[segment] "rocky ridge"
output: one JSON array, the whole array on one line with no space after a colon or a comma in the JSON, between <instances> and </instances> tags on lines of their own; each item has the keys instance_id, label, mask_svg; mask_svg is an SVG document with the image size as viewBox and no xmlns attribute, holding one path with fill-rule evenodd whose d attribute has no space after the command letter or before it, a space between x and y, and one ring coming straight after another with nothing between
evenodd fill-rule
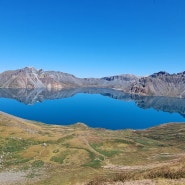
<instances>
[{"instance_id":1,"label":"rocky ridge","mask_svg":"<svg viewBox=\"0 0 185 185\"><path fill-rule=\"evenodd\" d=\"M0 88L19 88L34 89L39 88L56 89L60 89L82 87L94 87L115 88L125 89L127 88L134 82L138 81L139 78L133 75L124 75L108 77L100 78L80 78L76 77L73 75L61 72L53 71L43 71L42 69L38 70L32 67L24 67L26 68L16 70L6 71L0 74Z\"/></svg>"},{"instance_id":2,"label":"rocky ridge","mask_svg":"<svg viewBox=\"0 0 185 185\"><path fill-rule=\"evenodd\" d=\"M134 75L126 74L114 76L99 78L79 78L67 73L60 72L54 71L43 71L42 69L38 70L32 67L24 67L26 68L16 70L6 71L0 74L0 88L10 88L15 89L19 88L26 89L37 89L42 88L59 90L63 89L74 88L106 88L119 90L130 94L134 94L148 96L164 96L185 98L185 72L175 74L171 74L162 71L151 75L146 77L138 77Z\"/></svg>"},{"instance_id":3,"label":"rocky ridge","mask_svg":"<svg viewBox=\"0 0 185 185\"><path fill-rule=\"evenodd\" d=\"M175 74L170 74L166 72L160 71L162 72L155 73L147 77L143 77L138 80L138 82L134 83L133 83L131 88L127 90L128 93L135 94L145 95L154 96L165 96L174 97L185 98L185 72L183 72Z\"/></svg>"}]
</instances>

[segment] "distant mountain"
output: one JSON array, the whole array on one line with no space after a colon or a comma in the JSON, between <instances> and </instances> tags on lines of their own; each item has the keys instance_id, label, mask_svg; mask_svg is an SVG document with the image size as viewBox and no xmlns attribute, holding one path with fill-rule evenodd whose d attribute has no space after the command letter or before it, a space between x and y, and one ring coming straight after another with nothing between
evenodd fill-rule
<instances>
[{"instance_id":1,"label":"distant mountain","mask_svg":"<svg viewBox=\"0 0 185 185\"><path fill-rule=\"evenodd\" d=\"M24 67L26 68L16 70L6 71L0 74L0 88L19 88L34 89L38 88L57 89L73 88L80 87L96 87L117 88L124 89L129 87L132 83L138 81L139 78L133 75L124 75L108 77L100 78L78 78L73 75L61 72L51 71L36 70L35 68L31 67Z\"/></svg>"},{"instance_id":2,"label":"distant mountain","mask_svg":"<svg viewBox=\"0 0 185 185\"><path fill-rule=\"evenodd\" d=\"M38 88L59 89L66 88L74 86L81 85L81 81L79 79L72 75L66 73L49 71L37 70L35 68L25 67L26 68L16 70L6 71L0 74L0 87L3 88L20 88L33 89Z\"/></svg>"},{"instance_id":3,"label":"distant mountain","mask_svg":"<svg viewBox=\"0 0 185 185\"><path fill-rule=\"evenodd\" d=\"M107 77L99 78L78 78L73 75L61 72L51 71L43 71L42 69L38 70L32 67L24 67L26 68L16 70L6 71L0 74L0 88L7 88L20 89L18 88L27 89L37 89L42 88L58 90L72 88L87 88L91 87L100 88L106 88L119 90L131 94L135 94L147 96L165 96L185 98L185 72L175 74L171 74L164 72L158 72L146 77L138 77L134 75L127 74Z\"/></svg>"}]
</instances>

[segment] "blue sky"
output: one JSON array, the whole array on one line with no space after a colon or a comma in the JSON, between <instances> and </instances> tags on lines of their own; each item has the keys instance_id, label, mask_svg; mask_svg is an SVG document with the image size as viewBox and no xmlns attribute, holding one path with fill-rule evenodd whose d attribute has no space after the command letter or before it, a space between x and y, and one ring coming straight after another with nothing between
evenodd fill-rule
<instances>
[{"instance_id":1,"label":"blue sky","mask_svg":"<svg viewBox=\"0 0 185 185\"><path fill-rule=\"evenodd\" d=\"M70 73L80 77L96 77L107 76L117 74L132 73L138 75L147 75L162 70L172 73L185 70L185 0L0 0L0 71L21 68L27 66L33 66L39 69L50 70L57 70Z\"/></svg>"}]
</instances>

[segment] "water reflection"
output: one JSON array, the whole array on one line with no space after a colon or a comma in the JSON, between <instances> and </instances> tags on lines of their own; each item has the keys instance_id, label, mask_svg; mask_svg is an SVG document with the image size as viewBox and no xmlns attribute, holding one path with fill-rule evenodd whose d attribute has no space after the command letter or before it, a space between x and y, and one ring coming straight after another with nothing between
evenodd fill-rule
<instances>
[{"instance_id":1,"label":"water reflection","mask_svg":"<svg viewBox=\"0 0 185 185\"><path fill-rule=\"evenodd\" d=\"M0 89L0 98L5 98L14 99L27 105L31 104L35 104L37 102L42 102L45 100L50 100L68 98L73 96L79 93L98 94L109 97L115 99L126 101L134 101L138 107L142 108L143 109L147 109L152 108L156 110L173 113L178 113L184 117L185 117L185 99L166 97L154 97L142 96L127 94L121 91L113 90L114 89L94 88L77 88L73 89L69 89L57 90L35 89L31 90L25 89Z\"/></svg>"}]
</instances>

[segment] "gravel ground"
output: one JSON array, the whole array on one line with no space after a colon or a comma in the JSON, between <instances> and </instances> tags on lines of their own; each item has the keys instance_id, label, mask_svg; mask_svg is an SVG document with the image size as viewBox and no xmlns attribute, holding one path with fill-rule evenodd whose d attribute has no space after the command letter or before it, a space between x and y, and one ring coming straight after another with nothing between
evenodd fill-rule
<instances>
[{"instance_id":1,"label":"gravel ground","mask_svg":"<svg viewBox=\"0 0 185 185\"><path fill-rule=\"evenodd\" d=\"M152 179L154 180L149 179L146 179L142 180L137 180L133 181L125 182L106 183L106 182L101 185L184 185L185 183L185 179L169 180L171 179L157 179L159 180Z\"/></svg>"},{"instance_id":2,"label":"gravel ground","mask_svg":"<svg viewBox=\"0 0 185 185\"><path fill-rule=\"evenodd\" d=\"M26 181L26 177L27 173L23 172L19 172L7 171L3 171L5 172L0 172L0 184L3 185L10 185L21 184L25 182Z\"/></svg>"},{"instance_id":3,"label":"gravel ground","mask_svg":"<svg viewBox=\"0 0 185 185\"><path fill-rule=\"evenodd\" d=\"M47 174L44 173L44 170L36 171L32 172L34 171L29 170L25 171L21 171L7 170L8 171L4 171L0 172L0 185L18 185L33 184L47 177ZM35 175L32 177L27 177L31 175L31 174Z\"/></svg>"}]
</instances>

